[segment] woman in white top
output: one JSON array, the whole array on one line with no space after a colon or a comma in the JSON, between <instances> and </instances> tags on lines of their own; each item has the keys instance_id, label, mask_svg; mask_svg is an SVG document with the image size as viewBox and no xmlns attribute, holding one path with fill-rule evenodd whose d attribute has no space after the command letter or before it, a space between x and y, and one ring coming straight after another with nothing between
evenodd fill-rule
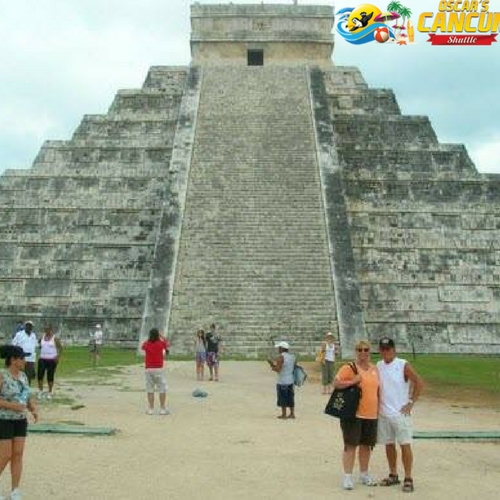
<instances>
[{"instance_id":1,"label":"woman in white top","mask_svg":"<svg viewBox=\"0 0 500 500\"><path fill-rule=\"evenodd\" d=\"M325 336L325 338L321 345L318 360L321 364L323 394L329 394L332 392L332 388L335 372L335 362L336 348L334 335L329 331Z\"/></svg>"},{"instance_id":2,"label":"woman in white top","mask_svg":"<svg viewBox=\"0 0 500 500\"><path fill-rule=\"evenodd\" d=\"M40 341L40 354L38 362L38 366L37 375L39 391L38 398L40 399L44 396L43 387L45 372L47 372L48 394L46 395L47 399L51 399L52 395L55 373L62 350L62 345L59 339L54 334L52 326L47 326L44 331L44 334Z\"/></svg>"}]
</instances>

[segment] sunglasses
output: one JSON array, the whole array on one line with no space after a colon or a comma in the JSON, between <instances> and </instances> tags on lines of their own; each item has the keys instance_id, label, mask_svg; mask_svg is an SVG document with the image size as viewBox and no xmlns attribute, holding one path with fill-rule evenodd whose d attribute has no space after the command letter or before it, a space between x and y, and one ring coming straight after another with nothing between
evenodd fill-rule
<instances>
[{"instance_id":1,"label":"sunglasses","mask_svg":"<svg viewBox=\"0 0 500 500\"><path fill-rule=\"evenodd\" d=\"M359 352L370 352L370 349L368 348L357 348L356 351Z\"/></svg>"}]
</instances>

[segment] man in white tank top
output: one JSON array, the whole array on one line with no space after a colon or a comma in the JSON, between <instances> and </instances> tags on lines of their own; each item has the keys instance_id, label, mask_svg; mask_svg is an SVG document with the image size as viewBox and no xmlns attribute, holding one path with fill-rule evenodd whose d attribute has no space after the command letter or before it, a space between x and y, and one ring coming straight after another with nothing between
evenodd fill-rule
<instances>
[{"instance_id":1,"label":"man in white tank top","mask_svg":"<svg viewBox=\"0 0 500 500\"><path fill-rule=\"evenodd\" d=\"M397 470L397 457L396 442L400 445L405 476L403 483L403 492L413 492L413 480L412 473L413 457L411 445L412 441L412 430L411 411L421 392L423 384L421 379L409 363L405 360L397 357L394 340L384 336L379 342L379 349L382 360L377 363L380 383L378 431L378 442L386 445L386 452L389 468L389 475L380 482L381 486L388 486L395 485L400 483Z\"/></svg>"}]
</instances>

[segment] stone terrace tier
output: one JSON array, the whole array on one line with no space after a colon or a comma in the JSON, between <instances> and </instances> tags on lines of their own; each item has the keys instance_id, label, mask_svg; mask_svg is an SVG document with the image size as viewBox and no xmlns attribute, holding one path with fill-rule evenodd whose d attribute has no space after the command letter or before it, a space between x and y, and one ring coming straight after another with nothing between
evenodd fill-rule
<instances>
[{"instance_id":1,"label":"stone terrace tier","mask_svg":"<svg viewBox=\"0 0 500 500\"><path fill-rule=\"evenodd\" d=\"M9 170L0 181L0 333L9 338L17 319L33 319L38 330L51 321L59 328L65 342L84 342L97 322L104 324L106 342L135 345L141 325L145 298L150 279L151 265L163 205L170 197L169 170L175 126L188 72L186 68L152 67L141 90L120 90L106 115L86 115L70 141L46 141L36 159L32 169L25 171Z\"/></svg>"},{"instance_id":2,"label":"stone terrace tier","mask_svg":"<svg viewBox=\"0 0 500 500\"><path fill-rule=\"evenodd\" d=\"M402 116L391 91L368 89L357 69L338 67L329 72L313 72L328 103L335 148L342 174L350 224L350 234L367 331L374 342L383 335L394 336L401 349L431 352L500 352L500 193L500 176L487 176L479 174L463 146L438 142L427 118Z\"/></svg>"}]
</instances>

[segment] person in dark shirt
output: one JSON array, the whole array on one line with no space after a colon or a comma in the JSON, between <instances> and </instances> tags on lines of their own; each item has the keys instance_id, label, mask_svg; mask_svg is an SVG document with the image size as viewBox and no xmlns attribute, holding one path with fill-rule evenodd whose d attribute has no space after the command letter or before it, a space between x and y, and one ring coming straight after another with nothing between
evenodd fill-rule
<instances>
[{"instance_id":1,"label":"person in dark shirt","mask_svg":"<svg viewBox=\"0 0 500 500\"><path fill-rule=\"evenodd\" d=\"M210 372L210 376L209 380L219 381L219 366L220 362L219 358L222 351L222 340L216 332L216 328L215 324L211 324L210 331L206 334L207 352L207 364Z\"/></svg>"}]
</instances>

